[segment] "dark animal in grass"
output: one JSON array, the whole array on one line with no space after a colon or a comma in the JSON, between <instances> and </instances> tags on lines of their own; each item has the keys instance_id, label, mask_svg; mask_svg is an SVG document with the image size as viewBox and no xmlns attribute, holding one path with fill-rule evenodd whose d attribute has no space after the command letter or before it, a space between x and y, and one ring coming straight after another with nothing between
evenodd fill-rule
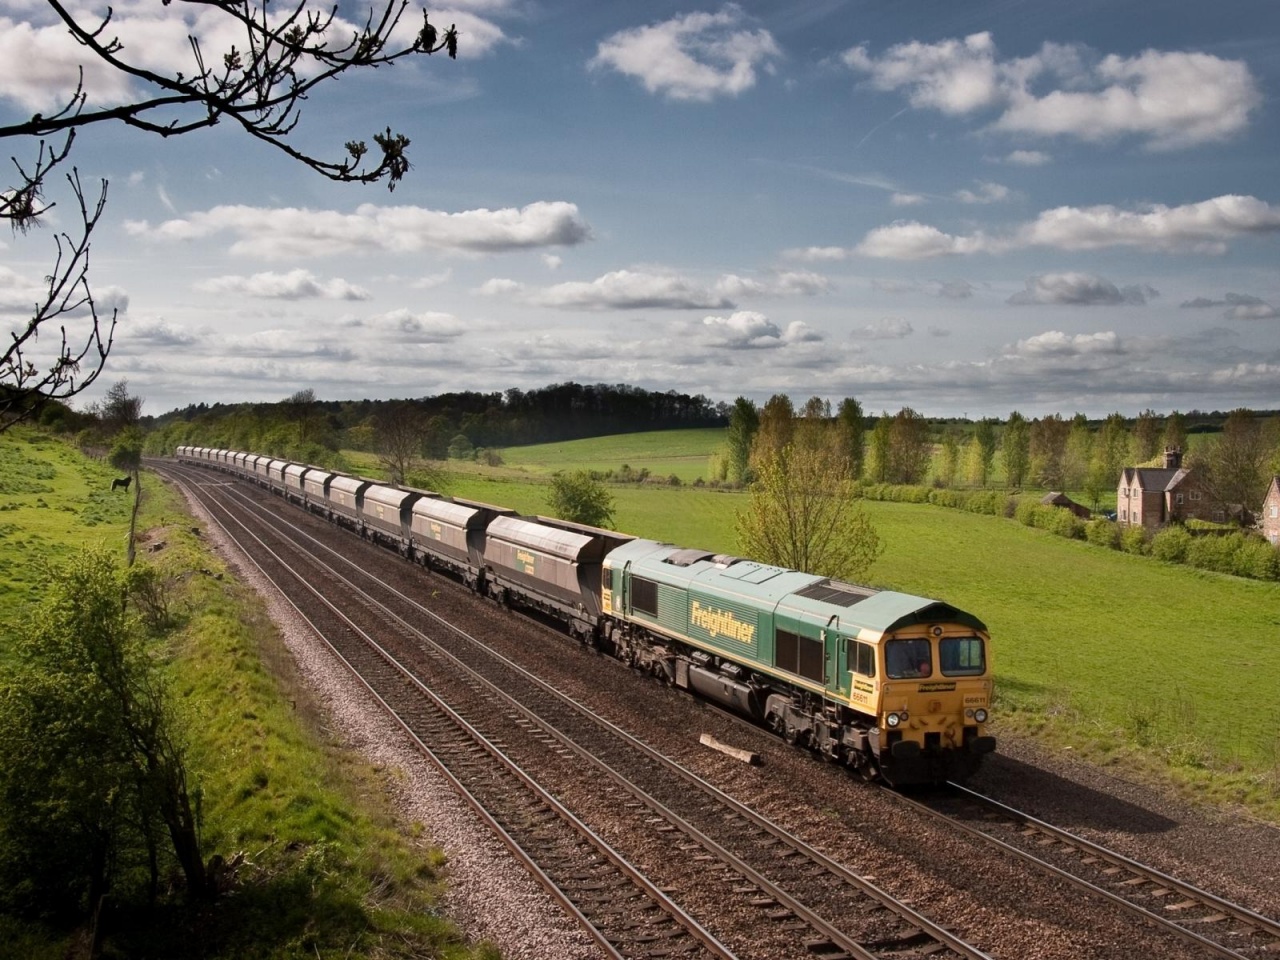
<instances>
[{"instance_id":1,"label":"dark animal in grass","mask_svg":"<svg viewBox=\"0 0 1280 960\"><path fill-rule=\"evenodd\" d=\"M133 476L127 476L123 478L112 479L111 490L113 491L119 488L123 488L127 493Z\"/></svg>"}]
</instances>

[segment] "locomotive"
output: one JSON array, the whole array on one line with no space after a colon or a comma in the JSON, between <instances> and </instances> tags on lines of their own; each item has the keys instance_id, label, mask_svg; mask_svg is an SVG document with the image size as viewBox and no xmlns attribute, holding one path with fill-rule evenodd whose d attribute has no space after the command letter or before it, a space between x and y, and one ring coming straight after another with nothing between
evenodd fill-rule
<instances>
[{"instance_id":1,"label":"locomotive","mask_svg":"<svg viewBox=\"0 0 1280 960\"><path fill-rule=\"evenodd\" d=\"M378 482L269 457L204 447L178 446L177 459L249 478L300 506L390 548L418 564L453 575L477 593L505 605L536 611L561 623L573 637L665 682L690 691L772 729L788 741L895 786L966 779L997 746L986 730L993 693L988 630L979 618L943 602L888 590L877 590L729 555L682 547L551 518L522 516L506 508Z\"/></svg>"}]
</instances>

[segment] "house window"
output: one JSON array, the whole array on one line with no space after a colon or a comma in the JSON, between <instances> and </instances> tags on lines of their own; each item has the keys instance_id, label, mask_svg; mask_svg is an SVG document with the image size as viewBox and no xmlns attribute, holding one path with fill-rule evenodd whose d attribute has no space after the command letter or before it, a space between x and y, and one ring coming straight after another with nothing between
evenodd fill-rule
<instances>
[{"instance_id":1,"label":"house window","mask_svg":"<svg viewBox=\"0 0 1280 960\"><path fill-rule=\"evenodd\" d=\"M1213 517L1214 522L1225 522L1225 512L1222 510L1214 510L1212 519Z\"/></svg>"},{"instance_id":2,"label":"house window","mask_svg":"<svg viewBox=\"0 0 1280 960\"><path fill-rule=\"evenodd\" d=\"M1120 510L1120 517L1121 521L1128 521L1128 512L1127 508Z\"/></svg>"},{"instance_id":3,"label":"house window","mask_svg":"<svg viewBox=\"0 0 1280 960\"><path fill-rule=\"evenodd\" d=\"M1181 505L1184 501L1184 495L1181 493L1177 493L1175 496L1175 503Z\"/></svg>"},{"instance_id":4,"label":"house window","mask_svg":"<svg viewBox=\"0 0 1280 960\"><path fill-rule=\"evenodd\" d=\"M1270 517L1275 520L1280 514L1280 508L1276 505L1272 505L1270 508Z\"/></svg>"},{"instance_id":5,"label":"house window","mask_svg":"<svg viewBox=\"0 0 1280 960\"><path fill-rule=\"evenodd\" d=\"M1201 500L1202 496L1201 491L1192 491L1189 496L1191 501L1197 501Z\"/></svg>"}]
</instances>

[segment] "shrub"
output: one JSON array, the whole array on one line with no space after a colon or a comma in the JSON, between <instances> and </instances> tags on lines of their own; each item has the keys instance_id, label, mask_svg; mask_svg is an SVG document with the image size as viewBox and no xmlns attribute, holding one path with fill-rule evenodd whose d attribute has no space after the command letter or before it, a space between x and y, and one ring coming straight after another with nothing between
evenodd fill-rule
<instances>
[{"instance_id":1,"label":"shrub","mask_svg":"<svg viewBox=\"0 0 1280 960\"><path fill-rule=\"evenodd\" d=\"M1120 549L1120 528L1115 522L1103 519L1096 519L1085 523L1085 538L1091 544L1112 549Z\"/></svg>"},{"instance_id":2,"label":"shrub","mask_svg":"<svg viewBox=\"0 0 1280 960\"><path fill-rule=\"evenodd\" d=\"M1085 531L1085 523L1069 510L1059 507L1042 507L1047 513L1046 519L1047 525L1046 529L1059 536L1070 539L1084 539Z\"/></svg>"},{"instance_id":3,"label":"shrub","mask_svg":"<svg viewBox=\"0 0 1280 960\"><path fill-rule=\"evenodd\" d=\"M1146 531L1141 527L1126 527L1120 532L1120 549L1124 552L1136 555L1142 555L1148 553L1148 545Z\"/></svg>"},{"instance_id":4,"label":"shrub","mask_svg":"<svg viewBox=\"0 0 1280 960\"><path fill-rule=\"evenodd\" d=\"M1153 537L1150 547L1150 552L1153 557L1173 563L1182 563L1186 562L1192 543L1193 538L1187 530L1180 526L1171 526L1160 531Z\"/></svg>"}]
</instances>

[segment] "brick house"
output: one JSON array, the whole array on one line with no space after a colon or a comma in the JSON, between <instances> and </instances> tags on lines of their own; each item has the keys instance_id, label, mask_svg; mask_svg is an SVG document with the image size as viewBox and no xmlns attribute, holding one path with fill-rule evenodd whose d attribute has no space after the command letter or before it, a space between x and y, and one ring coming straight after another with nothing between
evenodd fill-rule
<instances>
[{"instance_id":1,"label":"brick house","mask_svg":"<svg viewBox=\"0 0 1280 960\"><path fill-rule=\"evenodd\" d=\"M1173 448L1165 450L1165 466L1160 468L1125 467L1118 482L1116 522L1122 525L1157 529L1171 523L1180 523L1190 519L1224 522L1228 519L1226 510L1219 504L1214 504L1208 492L1192 470L1181 466L1181 450Z\"/></svg>"},{"instance_id":2,"label":"brick house","mask_svg":"<svg viewBox=\"0 0 1280 960\"><path fill-rule=\"evenodd\" d=\"M1258 526L1263 536L1267 538L1272 545L1280 547L1280 476L1274 476L1272 480L1262 506Z\"/></svg>"}]
</instances>

